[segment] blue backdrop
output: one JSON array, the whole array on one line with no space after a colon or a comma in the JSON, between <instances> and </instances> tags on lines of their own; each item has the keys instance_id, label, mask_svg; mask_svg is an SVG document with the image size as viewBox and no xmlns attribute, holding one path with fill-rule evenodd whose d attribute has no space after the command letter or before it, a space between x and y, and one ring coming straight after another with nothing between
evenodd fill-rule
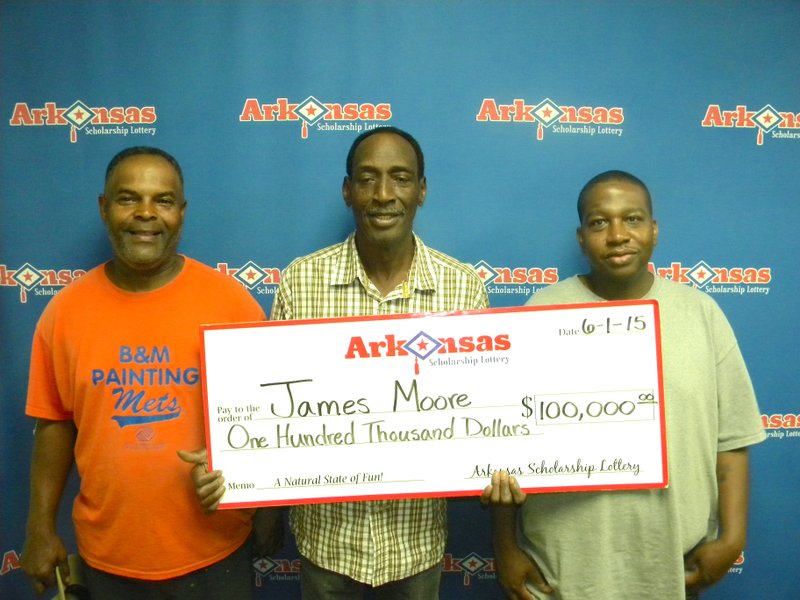
<instances>
[{"instance_id":1,"label":"blue backdrop","mask_svg":"<svg viewBox=\"0 0 800 600\"><path fill-rule=\"evenodd\" d=\"M650 184L661 233L652 268L713 295L731 320L749 366L770 438L753 450L751 531L747 549L727 578L707 596L738 600L797 597L795 554L800 544L797 462L800 455L798 394L786 388L796 379L798 326L797 227L800 215L797 171L800 164L800 2L477 2L38 2L5 0L0 7L2 82L0 108L3 116L0 167L0 450L4 487L0 500L0 598L33 597L17 561L24 541L32 422L23 415L30 342L35 322L49 298L71 280L110 256L96 202L108 158L126 145L157 145L175 154L184 166L189 203L181 251L240 278L268 312L280 272L293 258L342 239L353 226L340 194L346 151L358 131L387 123L415 133L427 155L428 200L417 216L417 230L428 244L474 265L484 277L493 306L519 305L533 291L585 268L574 239L576 194L588 177L610 168L628 169ZM443 598L498 598L487 518L471 499L453 502ZM290 546L255 566L260 598L294 598L297 594L297 552ZM67 501L59 525L72 544Z\"/></svg>"}]
</instances>

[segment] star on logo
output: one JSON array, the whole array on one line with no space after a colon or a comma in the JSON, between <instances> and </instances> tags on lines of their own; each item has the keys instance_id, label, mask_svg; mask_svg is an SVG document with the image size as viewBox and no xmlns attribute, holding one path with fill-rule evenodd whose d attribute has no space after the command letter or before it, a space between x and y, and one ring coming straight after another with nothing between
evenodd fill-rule
<instances>
[{"instance_id":1,"label":"star on logo","mask_svg":"<svg viewBox=\"0 0 800 600\"><path fill-rule=\"evenodd\" d=\"M421 331L402 346L407 351L421 360L425 359L441 347L443 343L424 332Z\"/></svg>"},{"instance_id":2,"label":"star on logo","mask_svg":"<svg viewBox=\"0 0 800 600\"><path fill-rule=\"evenodd\" d=\"M278 567L278 563L268 557L260 557L253 560L252 565L255 571L262 576L266 576L273 571Z\"/></svg>"},{"instance_id":3,"label":"star on logo","mask_svg":"<svg viewBox=\"0 0 800 600\"><path fill-rule=\"evenodd\" d=\"M550 126L564 115L564 111L548 98L546 98L533 109L533 113L540 122L546 127Z\"/></svg>"},{"instance_id":4,"label":"star on logo","mask_svg":"<svg viewBox=\"0 0 800 600\"><path fill-rule=\"evenodd\" d=\"M468 555L456 563L461 569L473 576L487 567L489 563L476 553L473 552Z\"/></svg>"},{"instance_id":5,"label":"star on logo","mask_svg":"<svg viewBox=\"0 0 800 600\"><path fill-rule=\"evenodd\" d=\"M250 261L239 269L237 271L234 275L235 278L249 289L251 289L263 281L267 273L252 261Z\"/></svg>"},{"instance_id":6,"label":"star on logo","mask_svg":"<svg viewBox=\"0 0 800 600\"><path fill-rule=\"evenodd\" d=\"M546 98L533 109L533 113L538 122L537 131L537 140L543 140L543 127L549 127L555 122L559 120L564 113L555 103L548 98Z\"/></svg>"},{"instance_id":7,"label":"star on logo","mask_svg":"<svg viewBox=\"0 0 800 600\"><path fill-rule=\"evenodd\" d=\"M781 116L774 108L769 105L766 105L753 116L753 119L756 123L764 132L768 132L777 127L782 120Z\"/></svg>"},{"instance_id":8,"label":"star on logo","mask_svg":"<svg viewBox=\"0 0 800 600\"><path fill-rule=\"evenodd\" d=\"M324 117L330 110L312 96L310 96L298 105L294 110L295 114L301 119L309 125L312 125Z\"/></svg>"},{"instance_id":9,"label":"star on logo","mask_svg":"<svg viewBox=\"0 0 800 600\"><path fill-rule=\"evenodd\" d=\"M87 105L80 101L76 101L73 105L66 110L63 115L66 120L74 127L80 130L96 116L95 112L90 109Z\"/></svg>"},{"instance_id":10,"label":"star on logo","mask_svg":"<svg viewBox=\"0 0 800 600\"><path fill-rule=\"evenodd\" d=\"M328 113L329 109L312 96L310 96L299 104L293 111L297 117L302 119L301 138L305 140L308 136L308 126L313 125Z\"/></svg>"},{"instance_id":11,"label":"star on logo","mask_svg":"<svg viewBox=\"0 0 800 600\"><path fill-rule=\"evenodd\" d=\"M762 145L763 143L764 134L769 132L779 126L782 120L781 116L774 108L769 105L766 105L753 116L754 121L759 128L757 136L757 145Z\"/></svg>"},{"instance_id":12,"label":"star on logo","mask_svg":"<svg viewBox=\"0 0 800 600\"><path fill-rule=\"evenodd\" d=\"M26 263L18 269L16 271L12 277L19 285L29 291L44 279L44 275L28 263Z\"/></svg>"},{"instance_id":13,"label":"star on logo","mask_svg":"<svg viewBox=\"0 0 800 600\"><path fill-rule=\"evenodd\" d=\"M714 279L715 275L714 271L708 264L703 261L702 260L688 271L686 275L697 288L702 288Z\"/></svg>"},{"instance_id":14,"label":"star on logo","mask_svg":"<svg viewBox=\"0 0 800 600\"><path fill-rule=\"evenodd\" d=\"M492 283L499 275L497 271L492 268L489 264L482 260L474 265L472 266L478 276L485 285Z\"/></svg>"}]
</instances>

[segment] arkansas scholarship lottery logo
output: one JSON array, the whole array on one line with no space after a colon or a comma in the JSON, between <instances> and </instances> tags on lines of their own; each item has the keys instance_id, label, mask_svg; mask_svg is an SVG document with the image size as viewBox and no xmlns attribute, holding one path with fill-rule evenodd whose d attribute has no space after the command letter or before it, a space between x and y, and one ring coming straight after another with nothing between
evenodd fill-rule
<instances>
[{"instance_id":1,"label":"arkansas scholarship lottery logo","mask_svg":"<svg viewBox=\"0 0 800 600\"><path fill-rule=\"evenodd\" d=\"M763 429L764 429L768 438L783 440L786 438L791 439L800 440L800 413L774 413L761 415Z\"/></svg>"},{"instance_id":2,"label":"arkansas scholarship lottery logo","mask_svg":"<svg viewBox=\"0 0 800 600\"><path fill-rule=\"evenodd\" d=\"M693 266L685 266L680 262L673 262L667 267L656 267L653 263L649 263L649 270L660 277L684 284L691 285L710 294L759 294L765 296L769 294L772 275L770 267L712 266L701 260Z\"/></svg>"},{"instance_id":3,"label":"arkansas scholarship lottery logo","mask_svg":"<svg viewBox=\"0 0 800 600\"><path fill-rule=\"evenodd\" d=\"M536 124L536 139L540 141L544 139L544 130L548 129L554 133L562 135L614 136L621 137L623 133L624 111L623 107L586 106L564 105L547 98L529 102L523 99L514 99L511 104L498 102L495 98L484 98L475 117L478 122Z\"/></svg>"},{"instance_id":4,"label":"arkansas scholarship lottery logo","mask_svg":"<svg viewBox=\"0 0 800 600\"><path fill-rule=\"evenodd\" d=\"M406 340L399 338L393 333L389 333L380 339L365 339L360 336L350 337L345 355L345 360L405 357L414 356L414 374L419 375L421 361L435 367L445 367L459 365L469 365L474 366L497 363L508 364L509 358L503 354L510 349L512 344L509 333L469 335L454 337L441 337L424 331L420 331ZM433 354L444 355L430 358ZM416 389L416 380L411 388Z\"/></svg>"},{"instance_id":5,"label":"arkansas scholarship lottery logo","mask_svg":"<svg viewBox=\"0 0 800 600\"><path fill-rule=\"evenodd\" d=\"M15 269L9 269L7 265L0 264L0 288L18 288L20 303L27 303L29 295L50 297L55 295L59 290L76 279L86 274L84 269L48 269L38 268L27 262Z\"/></svg>"},{"instance_id":6,"label":"arkansas scholarship lottery logo","mask_svg":"<svg viewBox=\"0 0 800 600\"><path fill-rule=\"evenodd\" d=\"M482 580L486 579L491 580L496 580L495 561L493 557L485 557L475 552L470 552L462 557L454 555L450 553L445 553L442 568L443 574L448 575L454 575L463 577L463 587L469 587L474 579Z\"/></svg>"},{"instance_id":7,"label":"arkansas scholarship lottery logo","mask_svg":"<svg viewBox=\"0 0 800 600\"><path fill-rule=\"evenodd\" d=\"M56 102L45 102L43 106L32 106L25 102L16 102L8 125L14 127L38 127L49 126L68 127L70 143L78 142L78 132L87 135L115 135L119 136L138 135L155 136L157 127L151 126L158 119L155 106L117 106L111 107L97 106L91 107L82 101L78 100L66 107L59 107Z\"/></svg>"},{"instance_id":8,"label":"arkansas scholarship lottery logo","mask_svg":"<svg viewBox=\"0 0 800 600\"><path fill-rule=\"evenodd\" d=\"M259 295L273 295L280 281L280 269L276 267L263 267L251 260L239 268L233 268L229 267L228 263L217 262L216 266L216 270L222 274L231 277L243 285L249 290Z\"/></svg>"},{"instance_id":9,"label":"arkansas scholarship lottery logo","mask_svg":"<svg viewBox=\"0 0 800 600\"><path fill-rule=\"evenodd\" d=\"M745 105L738 105L732 110L726 110L716 104L712 104L707 107L706 112L701 122L701 126L705 128L748 129L757 129L756 145L763 145L765 134L769 134L770 139L787 139L800 140L800 113L780 111L768 104L757 110L751 110Z\"/></svg>"},{"instance_id":10,"label":"arkansas scholarship lottery logo","mask_svg":"<svg viewBox=\"0 0 800 600\"><path fill-rule=\"evenodd\" d=\"M488 294L513 294L530 295L543 286L554 284L560 280L557 267L492 266L486 260L482 260L472 266L478 276L483 283Z\"/></svg>"},{"instance_id":11,"label":"arkansas scholarship lottery logo","mask_svg":"<svg viewBox=\"0 0 800 600\"><path fill-rule=\"evenodd\" d=\"M304 101L291 103L287 98L278 98L272 103L263 103L256 98L247 98L239 115L239 122L299 122L301 129L300 134L302 139L308 139L309 128L313 127L316 131L325 132L337 131L360 132L376 128L392 118L392 107L390 103L354 102L341 103L320 101L313 96L308 96Z\"/></svg>"}]
</instances>

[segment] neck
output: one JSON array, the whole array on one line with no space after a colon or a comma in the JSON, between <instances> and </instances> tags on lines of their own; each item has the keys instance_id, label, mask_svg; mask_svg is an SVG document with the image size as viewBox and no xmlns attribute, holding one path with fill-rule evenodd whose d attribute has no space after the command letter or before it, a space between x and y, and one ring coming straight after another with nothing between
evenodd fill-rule
<instances>
[{"instance_id":1,"label":"neck","mask_svg":"<svg viewBox=\"0 0 800 600\"><path fill-rule=\"evenodd\" d=\"M654 275L648 271L646 271L634 277L619 281L598 277L593 273L580 276L583 283L595 294L606 300L630 300L639 299L645 296L649 291L652 286L654 279Z\"/></svg>"},{"instance_id":2,"label":"neck","mask_svg":"<svg viewBox=\"0 0 800 600\"><path fill-rule=\"evenodd\" d=\"M413 237L408 240L401 245L390 247L375 247L364 243L356 235L356 247L365 271L370 280L384 296L394 289L405 280L412 264L415 251Z\"/></svg>"},{"instance_id":3,"label":"neck","mask_svg":"<svg viewBox=\"0 0 800 600\"><path fill-rule=\"evenodd\" d=\"M184 263L184 257L177 255L162 265L149 269L142 270L134 269L115 258L105 265L105 273L114 285L126 291L135 292L146 292L158 289L166 285L175 279L182 270Z\"/></svg>"}]
</instances>

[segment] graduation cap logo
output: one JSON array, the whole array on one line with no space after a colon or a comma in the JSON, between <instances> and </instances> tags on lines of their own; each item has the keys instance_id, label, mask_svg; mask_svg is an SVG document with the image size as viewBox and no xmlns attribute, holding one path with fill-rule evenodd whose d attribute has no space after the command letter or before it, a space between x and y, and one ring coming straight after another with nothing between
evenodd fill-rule
<instances>
[{"instance_id":1,"label":"graduation cap logo","mask_svg":"<svg viewBox=\"0 0 800 600\"><path fill-rule=\"evenodd\" d=\"M715 273L709 265L703 261L700 261L686 273L686 275L696 287L701 288L714 279Z\"/></svg>"},{"instance_id":2,"label":"graduation cap logo","mask_svg":"<svg viewBox=\"0 0 800 600\"><path fill-rule=\"evenodd\" d=\"M20 287L20 302L27 302L27 292L29 292L44 279L45 275L28 263L26 263L18 268L11 277Z\"/></svg>"},{"instance_id":3,"label":"graduation cap logo","mask_svg":"<svg viewBox=\"0 0 800 600\"><path fill-rule=\"evenodd\" d=\"M299 104L293 111L302 121L302 126L301 135L302 139L307 139L308 135L308 126L313 125L320 120L324 118L327 113L331 111L311 95L309 97Z\"/></svg>"},{"instance_id":4,"label":"graduation cap logo","mask_svg":"<svg viewBox=\"0 0 800 600\"><path fill-rule=\"evenodd\" d=\"M258 284L263 281L267 273L252 261L250 261L234 273L234 278L244 285L249 289L253 288Z\"/></svg>"},{"instance_id":5,"label":"graduation cap logo","mask_svg":"<svg viewBox=\"0 0 800 600\"><path fill-rule=\"evenodd\" d=\"M74 144L77 140L77 131L81 129L95 118L96 113L84 103L80 101L76 101L72 106L65 110L63 116L70 124L70 141Z\"/></svg>"},{"instance_id":6,"label":"graduation cap logo","mask_svg":"<svg viewBox=\"0 0 800 600\"><path fill-rule=\"evenodd\" d=\"M782 119L781 115L772 107L770 105L766 105L755 114L752 119L755 122L759 129L757 136L757 145L763 145L763 139L764 133L767 133L778 127Z\"/></svg>"},{"instance_id":7,"label":"graduation cap logo","mask_svg":"<svg viewBox=\"0 0 800 600\"><path fill-rule=\"evenodd\" d=\"M549 127L560 119L566 113L552 101L548 98L546 98L533 109L533 113L538 122L537 133L537 140L543 140L543 127Z\"/></svg>"},{"instance_id":8,"label":"graduation cap logo","mask_svg":"<svg viewBox=\"0 0 800 600\"><path fill-rule=\"evenodd\" d=\"M424 360L439 349L443 344L437 339L422 331L421 331L405 343L402 347L411 354L415 356L415 360L414 371L417 376L419 373L419 359Z\"/></svg>"},{"instance_id":9,"label":"graduation cap logo","mask_svg":"<svg viewBox=\"0 0 800 600\"><path fill-rule=\"evenodd\" d=\"M476 273L484 285L490 284L498 277L499 273L485 261L482 260L473 266L473 269Z\"/></svg>"}]
</instances>

